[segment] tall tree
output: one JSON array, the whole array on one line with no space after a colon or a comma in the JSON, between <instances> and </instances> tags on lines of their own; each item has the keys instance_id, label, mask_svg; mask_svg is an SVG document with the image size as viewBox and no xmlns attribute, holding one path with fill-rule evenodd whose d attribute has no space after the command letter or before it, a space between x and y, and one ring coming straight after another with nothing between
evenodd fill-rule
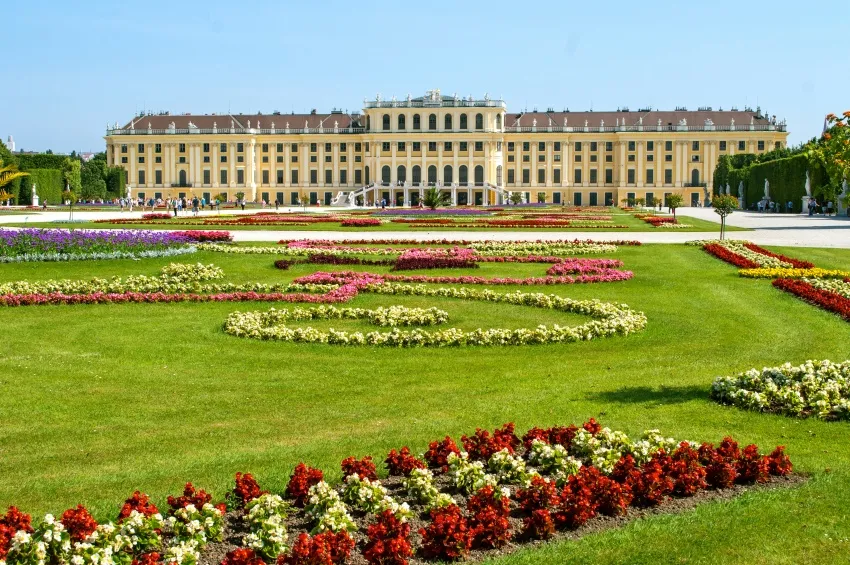
<instances>
[{"instance_id":1,"label":"tall tree","mask_svg":"<svg viewBox=\"0 0 850 565\"><path fill-rule=\"evenodd\" d=\"M672 212L674 221L673 223L677 223L676 212L676 208L683 206L684 199L682 195L674 193L666 196L667 203L666 203Z\"/></svg>"}]
</instances>

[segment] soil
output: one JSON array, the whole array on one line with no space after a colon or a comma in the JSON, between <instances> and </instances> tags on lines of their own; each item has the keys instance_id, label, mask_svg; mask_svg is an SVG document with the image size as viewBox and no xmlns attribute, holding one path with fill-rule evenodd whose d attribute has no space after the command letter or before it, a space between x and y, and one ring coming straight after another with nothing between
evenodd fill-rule
<instances>
[{"instance_id":1,"label":"soil","mask_svg":"<svg viewBox=\"0 0 850 565\"><path fill-rule=\"evenodd\" d=\"M586 535L624 526L632 521L657 515L676 514L688 511L703 503L732 500L746 492L798 487L809 479L799 473L783 477L771 476L768 483L749 485L736 485L727 489L708 489L700 491L690 497L668 497L664 503L656 507L646 508L630 507L626 515L616 517L598 516L590 520L576 530L558 531L548 540L526 540L521 538L523 514L516 508L509 518L514 538L511 543L497 549L473 549L466 558L466 562L475 562L512 553L520 549L537 547L555 540L576 540ZM247 532L239 512L228 512L225 517L224 541L209 543L201 553L199 565L219 565L229 551L242 547L241 539ZM415 555L408 561L412 565L417 565L434 562L425 560L420 554L421 540L419 529L426 527L430 519L422 506L417 504L410 504L415 516L407 521L411 527L410 541ZM361 553L367 541L366 528L373 519L372 515L351 509L350 513L358 527L357 531L351 534L356 543L356 547L346 564L363 565L367 563ZM294 542L301 532L309 532L312 526L302 509L294 508L286 523L290 543ZM448 475L434 470L434 484L442 492L449 492L462 509L466 508L468 497L455 490ZM389 477L380 481L394 499L410 503L402 483L403 477ZM519 487L508 485L513 495Z\"/></svg>"}]
</instances>

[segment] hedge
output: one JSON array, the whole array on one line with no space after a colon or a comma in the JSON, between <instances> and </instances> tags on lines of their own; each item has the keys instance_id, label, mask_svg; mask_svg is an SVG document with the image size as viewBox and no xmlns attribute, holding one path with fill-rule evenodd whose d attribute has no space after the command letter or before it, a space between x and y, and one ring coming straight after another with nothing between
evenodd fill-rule
<instances>
[{"instance_id":1,"label":"hedge","mask_svg":"<svg viewBox=\"0 0 850 565\"><path fill-rule=\"evenodd\" d=\"M62 194L64 187L64 179L62 171L57 169L28 169L29 176L22 178L19 204L28 205L32 203L32 185L35 184L37 188L37 192L40 200L40 204L44 204L45 200L52 205L59 205L62 201Z\"/></svg>"},{"instance_id":2,"label":"hedge","mask_svg":"<svg viewBox=\"0 0 850 565\"><path fill-rule=\"evenodd\" d=\"M123 198L126 194L125 169L121 167L107 167L106 177L107 195L108 198Z\"/></svg>"},{"instance_id":3,"label":"hedge","mask_svg":"<svg viewBox=\"0 0 850 565\"><path fill-rule=\"evenodd\" d=\"M18 154L17 157L19 168L27 171L31 169L62 169L65 161L69 157L66 155L44 154Z\"/></svg>"}]
</instances>

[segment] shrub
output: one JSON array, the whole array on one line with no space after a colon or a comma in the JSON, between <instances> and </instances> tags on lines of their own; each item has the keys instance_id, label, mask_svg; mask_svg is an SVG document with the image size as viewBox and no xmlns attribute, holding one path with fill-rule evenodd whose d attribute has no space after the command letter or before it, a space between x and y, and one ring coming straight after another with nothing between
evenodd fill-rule
<instances>
[{"instance_id":1,"label":"shrub","mask_svg":"<svg viewBox=\"0 0 850 565\"><path fill-rule=\"evenodd\" d=\"M301 533L293 546L289 555L280 555L277 560L277 565L335 565L344 563L349 556L355 545L354 541L346 531L339 532L326 532L312 536L306 533Z\"/></svg>"},{"instance_id":2,"label":"shrub","mask_svg":"<svg viewBox=\"0 0 850 565\"><path fill-rule=\"evenodd\" d=\"M596 506L593 495L589 487L580 477L581 471L579 475L573 475L569 477L561 492L553 517L556 527L560 529L574 529L579 527L596 514Z\"/></svg>"},{"instance_id":3,"label":"shrub","mask_svg":"<svg viewBox=\"0 0 850 565\"><path fill-rule=\"evenodd\" d=\"M62 515L61 522L70 536L72 542L82 542L97 529L98 524L84 506L78 505L77 507L66 510Z\"/></svg>"},{"instance_id":4,"label":"shrub","mask_svg":"<svg viewBox=\"0 0 850 565\"><path fill-rule=\"evenodd\" d=\"M729 461L720 454L714 453L710 457L705 465L706 474L705 479L707 484L715 488L728 488L732 487L737 477L737 473L736 466L734 461Z\"/></svg>"},{"instance_id":5,"label":"shrub","mask_svg":"<svg viewBox=\"0 0 850 565\"><path fill-rule=\"evenodd\" d=\"M430 512L431 522L427 527L419 531L422 537L422 551L427 558L446 560L453 560L463 558L469 551L472 544L474 533L457 505L453 504L445 507L435 509Z\"/></svg>"},{"instance_id":6,"label":"shrub","mask_svg":"<svg viewBox=\"0 0 850 565\"><path fill-rule=\"evenodd\" d=\"M625 514L633 498L630 487L598 473L590 485L599 512L608 516L617 516Z\"/></svg>"},{"instance_id":7,"label":"shrub","mask_svg":"<svg viewBox=\"0 0 850 565\"><path fill-rule=\"evenodd\" d=\"M292 499L295 506L300 507L304 507L310 487L323 481L324 477L323 473L320 469L312 468L299 461L292 474L286 488L286 493L288 497Z\"/></svg>"},{"instance_id":8,"label":"shrub","mask_svg":"<svg viewBox=\"0 0 850 565\"><path fill-rule=\"evenodd\" d=\"M119 512L118 519L119 522L130 516L134 510L145 516L151 516L159 512L156 506L149 502L149 496L139 491L135 491L128 499L126 499Z\"/></svg>"},{"instance_id":9,"label":"shrub","mask_svg":"<svg viewBox=\"0 0 850 565\"><path fill-rule=\"evenodd\" d=\"M392 449L385 460L390 476L403 476L407 477L413 469L422 469L426 468L424 463L411 454L410 450L406 445L399 451Z\"/></svg>"},{"instance_id":10,"label":"shrub","mask_svg":"<svg viewBox=\"0 0 850 565\"><path fill-rule=\"evenodd\" d=\"M391 510L385 510L378 517L376 522L368 526L367 531L368 540L363 550L363 556L369 564L380 565L407 565L407 559L413 555L412 548L409 540L410 530L410 525L399 520Z\"/></svg>"},{"instance_id":11,"label":"shrub","mask_svg":"<svg viewBox=\"0 0 850 565\"><path fill-rule=\"evenodd\" d=\"M179 497L167 496L167 502L171 509L171 513L181 508L184 508L189 505L194 505L197 509L201 509L206 504L211 502L212 497L202 489L196 490L191 482L187 482L183 491L183 495Z\"/></svg>"},{"instance_id":12,"label":"shrub","mask_svg":"<svg viewBox=\"0 0 850 565\"><path fill-rule=\"evenodd\" d=\"M445 472L448 468L448 456L453 453L459 455L460 451L455 442L447 435L442 441L434 441L430 442L428 451L423 455L430 467L439 467Z\"/></svg>"},{"instance_id":13,"label":"shrub","mask_svg":"<svg viewBox=\"0 0 850 565\"><path fill-rule=\"evenodd\" d=\"M508 518L510 511L510 500L506 492L500 491L489 485L482 488L474 495L470 497L467 503L467 509L471 516L470 523L473 529L474 543L476 547L495 548L505 545L512 537Z\"/></svg>"},{"instance_id":14,"label":"shrub","mask_svg":"<svg viewBox=\"0 0 850 565\"><path fill-rule=\"evenodd\" d=\"M785 446L777 446L767 457L770 475L785 476L791 473L793 466L788 456L784 452Z\"/></svg>"},{"instance_id":15,"label":"shrub","mask_svg":"<svg viewBox=\"0 0 850 565\"><path fill-rule=\"evenodd\" d=\"M252 549L246 548L239 548L226 554L225 558L221 561L221 565L265 565L263 559L255 553Z\"/></svg>"},{"instance_id":16,"label":"shrub","mask_svg":"<svg viewBox=\"0 0 850 565\"><path fill-rule=\"evenodd\" d=\"M736 460L740 458L741 454L738 443L733 438L726 436L721 442L716 451L717 453L725 458Z\"/></svg>"},{"instance_id":17,"label":"shrub","mask_svg":"<svg viewBox=\"0 0 850 565\"><path fill-rule=\"evenodd\" d=\"M358 475L362 479L367 479L371 481L377 480L376 468L371 456L367 456L358 461L355 457L352 456L345 459L341 462L341 466L343 477L347 477L354 474Z\"/></svg>"},{"instance_id":18,"label":"shrub","mask_svg":"<svg viewBox=\"0 0 850 565\"><path fill-rule=\"evenodd\" d=\"M268 492L261 490L258 483L250 473L245 473L237 472L235 478L235 485L233 490L227 495L232 507L239 508L244 508L247 503Z\"/></svg>"},{"instance_id":19,"label":"shrub","mask_svg":"<svg viewBox=\"0 0 850 565\"><path fill-rule=\"evenodd\" d=\"M760 456L757 445L752 444L745 447L742 451L736 465L737 477L737 482L744 484L762 483L766 482L769 478L770 463L767 457Z\"/></svg>"}]
</instances>

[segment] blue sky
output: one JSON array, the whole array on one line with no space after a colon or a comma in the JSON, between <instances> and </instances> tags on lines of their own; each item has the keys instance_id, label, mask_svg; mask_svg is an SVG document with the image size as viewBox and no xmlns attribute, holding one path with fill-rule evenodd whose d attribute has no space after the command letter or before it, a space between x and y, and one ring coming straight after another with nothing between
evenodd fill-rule
<instances>
[{"instance_id":1,"label":"blue sky","mask_svg":"<svg viewBox=\"0 0 850 565\"><path fill-rule=\"evenodd\" d=\"M0 90L0 136L14 135L19 148L60 152L102 150L105 124L126 121L139 110L203 113L220 112L280 112L361 108L363 97L419 95L435 87L449 94L504 97L510 111L568 107L573 110L688 106L757 107L788 120L791 144L819 135L825 114L850 108L850 74L846 73L850 34L839 33L847 6L835 0L807 2L764 1L660 2L472 2L321 2L178 0L60 2L32 0L5 5L4 41L7 84Z\"/></svg>"}]
</instances>

